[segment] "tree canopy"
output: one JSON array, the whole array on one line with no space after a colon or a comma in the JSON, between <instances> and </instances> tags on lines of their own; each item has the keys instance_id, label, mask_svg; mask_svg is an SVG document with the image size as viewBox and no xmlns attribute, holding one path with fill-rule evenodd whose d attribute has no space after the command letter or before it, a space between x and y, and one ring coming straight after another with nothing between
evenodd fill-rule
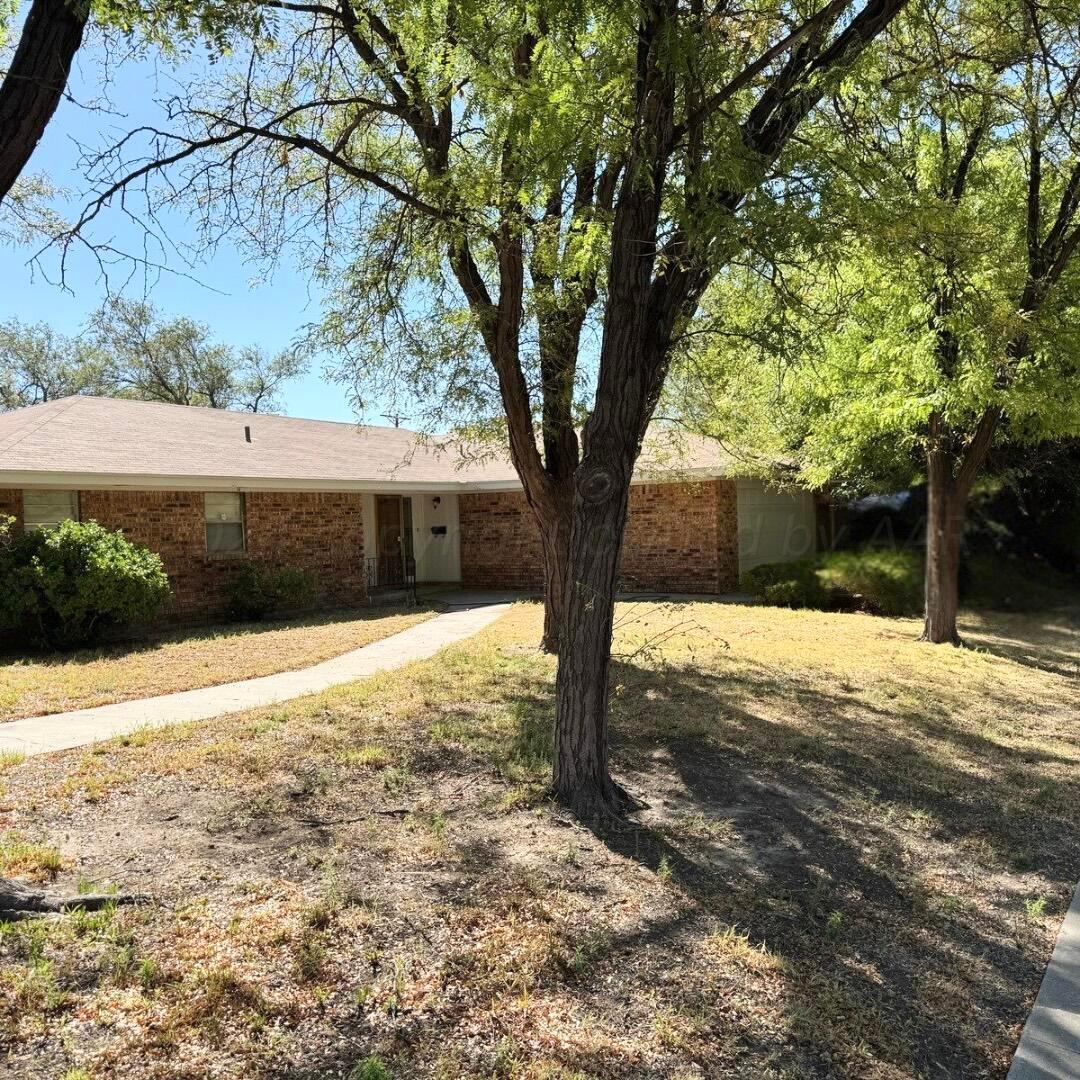
<instances>
[{"instance_id":1,"label":"tree canopy","mask_svg":"<svg viewBox=\"0 0 1080 1080\"><path fill-rule=\"evenodd\" d=\"M555 790L580 813L607 812L621 800L607 770L606 720L612 613L629 486L640 444L666 378L673 340L682 333L710 279L748 242L741 208L761 188L794 131L900 9L906 0L831 0L816 8L788 0L768 0L752 9L708 8L698 0L621 0L613 4L363 3L252 2L252 7L282 15L230 70L170 101L173 128L132 132L99 161L100 194L72 233L81 238L109 201L148 189L148 213L176 206L199 215L209 249L227 237L270 259L293 246L331 291L321 338L347 353L346 372L363 384L373 372L484 418L495 400L509 450L541 533L547 582L545 645L559 651ZM579 439L575 393L587 387L586 416Z\"/></svg>"},{"instance_id":2,"label":"tree canopy","mask_svg":"<svg viewBox=\"0 0 1080 1080\"><path fill-rule=\"evenodd\" d=\"M921 467L930 413L939 412L958 433L971 432L990 406L1003 411L1002 439L1032 443L1077 431L1080 402L1072 389L1080 372L1080 273L1072 258L1079 240L1080 150L1074 129L1080 115L1080 46L1073 4L1041 9L1037 26L1028 21L1026 5L981 10L977 5L940 4L893 24L874 60L837 93L806 135L825 151L801 178L811 183L819 206L796 243L718 278L698 328L704 347L692 349L677 381L699 425L771 452L797 453L804 478L815 484L837 484L859 490L910 480ZM936 63L912 68L917 43L937 41Z\"/></svg>"},{"instance_id":3,"label":"tree canopy","mask_svg":"<svg viewBox=\"0 0 1080 1080\"><path fill-rule=\"evenodd\" d=\"M208 407L266 411L281 407L281 384L303 373L303 360L291 349L271 357L254 347L236 347L215 341L208 327L188 318L163 319L149 304L116 299L94 317L85 333L74 338L59 334L43 324L27 326L14 320L0 327L0 407L9 408L35 404L71 394L85 393Z\"/></svg>"},{"instance_id":4,"label":"tree canopy","mask_svg":"<svg viewBox=\"0 0 1080 1080\"><path fill-rule=\"evenodd\" d=\"M1080 276L1074 257L1080 238L1080 38L1076 4L987 6L944 1L914 8L889 28L878 50L832 96L805 133L816 154L792 153L790 182L800 197L812 191L813 211L785 246L722 277L709 304L717 317L678 380L703 426L772 451L796 455L805 480L858 488L908 483L921 472L931 480L931 517L937 485L945 487L954 527L993 440L1028 443L1080 432L1080 337L1077 330Z\"/></svg>"}]
</instances>

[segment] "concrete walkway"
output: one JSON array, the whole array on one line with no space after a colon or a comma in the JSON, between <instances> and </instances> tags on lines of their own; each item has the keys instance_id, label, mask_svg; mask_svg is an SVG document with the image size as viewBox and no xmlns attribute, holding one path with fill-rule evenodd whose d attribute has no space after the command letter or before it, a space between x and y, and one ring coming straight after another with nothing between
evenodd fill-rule
<instances>
[{"instance_id":1,"label":"concrete walkway","mask_svg":"<svg viewBox=\"0 0 1080 1080\"><path fill-rule=\"evenodd\" d=\"M1007 1080L1077 1080L1080 1076L1080 887L1079 885L1063 924L1034 1006L1023 1031Z\"/></svg>"},{"instance_id":2,"label":"concrete walkway","mask_svg":"<svg viewBox=\"0 0 1080 1080\"><path fill-rule=\"evenodd\" d=\"M236 682L103 706L0 723L0 751L19 751L32 755L86 745L143 728L204 719L276 703L398 668L425 658L486 628L509 609L508 602L478 602L452 607L444 613L401 632L302 670L282 673Z\"/></svg>"}]
</instances>

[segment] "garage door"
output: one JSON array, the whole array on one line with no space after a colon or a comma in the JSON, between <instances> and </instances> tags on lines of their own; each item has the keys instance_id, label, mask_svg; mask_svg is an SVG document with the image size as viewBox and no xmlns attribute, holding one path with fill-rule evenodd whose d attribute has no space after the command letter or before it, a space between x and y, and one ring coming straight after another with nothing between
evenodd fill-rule
<instances>
[{"instance_id":1,"label":"garage door","mask_svg":"<svg viewBox=\"0 0 1080 1080\"><path fill-rule=\"evenodd\" d=\"M790 561L809 555L816 549L816 513L813 494L803 491L778 491L757 480L743 479L737 482L738 545L740 574L760 564Z\"/></svg>"}]
</instances>

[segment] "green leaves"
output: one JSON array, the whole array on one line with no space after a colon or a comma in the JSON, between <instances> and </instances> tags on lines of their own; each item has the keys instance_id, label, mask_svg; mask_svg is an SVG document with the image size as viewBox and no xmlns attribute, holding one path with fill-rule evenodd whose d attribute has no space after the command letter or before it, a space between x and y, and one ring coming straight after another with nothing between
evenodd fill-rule
<instances>
[{"instance_id":1,"label":"green leaves","mask_svg":"<svg viewBox=\"0 0 1080 1080\"><path fill-rule=\"evenodd\" d=\"M0 593L7 597L0 613L0 625L20 626L39 644L61 649L101 639L111 631L147 621L159 613L171 592L159 555L126 540L121 532L110 532L95 522L66 521L50 529L31 532L0 551Z\"/></svg>"},{"instance_id":2,"label":"green leaves","mask_svg":"<svg viewBox=\"0 0 1080 1080\"><path fill-rule=\"evenodd\" d=\"M806 480L858 488L895 486L915 478L929 415L941 415L954 446L961 451L988 406L1004 408L1003 439L1026 442L1080 432L1080 396L1076 392L1080 339L1074 327L1080 279L1067 253L1064 270L1055 277L1047 267L1065 251L1057 241L1078 229L1069 187L1080 174L1080 155L1068 135L1080 113L1080 47L1075 4L1040 10L1038 33L1020 5L936 2L910 9L843 82L828 107L817 113L787 160L790 192L814 192L801 230L769 232L770 248L715 286L677 386L700 426L767 451L797 456Z\"/></svg>"}]
</instances>

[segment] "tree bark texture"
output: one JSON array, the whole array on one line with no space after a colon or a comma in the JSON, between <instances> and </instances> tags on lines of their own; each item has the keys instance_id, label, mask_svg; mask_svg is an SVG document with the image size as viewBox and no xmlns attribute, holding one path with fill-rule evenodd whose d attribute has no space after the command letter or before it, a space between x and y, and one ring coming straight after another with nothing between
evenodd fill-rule
<instances>
[{"instance_id":1,"label":"tree bark texture","mask_svg":"<svg viewBox=\"0 0 1080 1080\"><path fill-rule=\"evenodd\" d=\"M0 922L18 920L39 915L81 908L85 910L97 910L112 904L128 904L146 902L148 897L131 894L87 894L71 896L53 896L14 880L0 877Z\"/></svg>"},{"instance_id":2,"label":"tree bark texture","mask_svg":"<svg viewBox=\"0 0 1080 1080\"><path fill-rule=\"evenodd\" d=\"M952 448L954 440L941 415L935 412L930 419L927 458L927 484L928 506L924 587L924 628L920 640L928 643L958 645L962 644L957 627L960 559L968 497L973 483L985 462L1002 414L998 406L988 406L982 415L971 439L962 450Z\"/></svg>"},{"instance_id":3,"label":"tree bark texture","mask_svg":"<svg viewBox=\"0 0 1080 1080\"><path fill-rule=\"evenodd\" d=\"M82 42L89 11L87 0L33 0L10 66L0 86L0 201L6 196L25 167L54 113L66 87L72 61Z\"/></svg>"},{"instance_id":4,"label":"tree bark texture","mask_svg":"<svg viewBox=\"0 0 1080 1080\"><path fill-rule=\"evenodd\" d=\"M574 574L567 591L563 636L556 686L556 724L553 784L556 796L584 821L599 821L619 809L623 799L609 772L608 703L615 585L627 499L617 496L600 504L585 504L576 509L570 555Z\"/></svg>"},{"instance_id":5,"label":"tree bark texture","mask_svg":"<svg viewBox=\"0 0 1080 1080\"><path fill-rule=\"evenodd\" d=\"M938 447L927 454L927 483L928 505L924 591L925 615L924 628L920 640L937 644L946 643L957 645L961 643L957 628L959 564L965 508L956 487L953 455Z\"/></svg>"},{"instance_id":6,"label":"tree bark texture","mask_svg":"<svg viewBox=\"0 0 1080 1080\"><path fill-rule=\"evenodd\" d=\"M549 514L536 514L542 544L545 580L544 603L544 625L541 646L543 651L558 655L560 637L565 618L571 530L571 506L568 500L564 506L558 507Z\"/></svg>"}]
</instances>

